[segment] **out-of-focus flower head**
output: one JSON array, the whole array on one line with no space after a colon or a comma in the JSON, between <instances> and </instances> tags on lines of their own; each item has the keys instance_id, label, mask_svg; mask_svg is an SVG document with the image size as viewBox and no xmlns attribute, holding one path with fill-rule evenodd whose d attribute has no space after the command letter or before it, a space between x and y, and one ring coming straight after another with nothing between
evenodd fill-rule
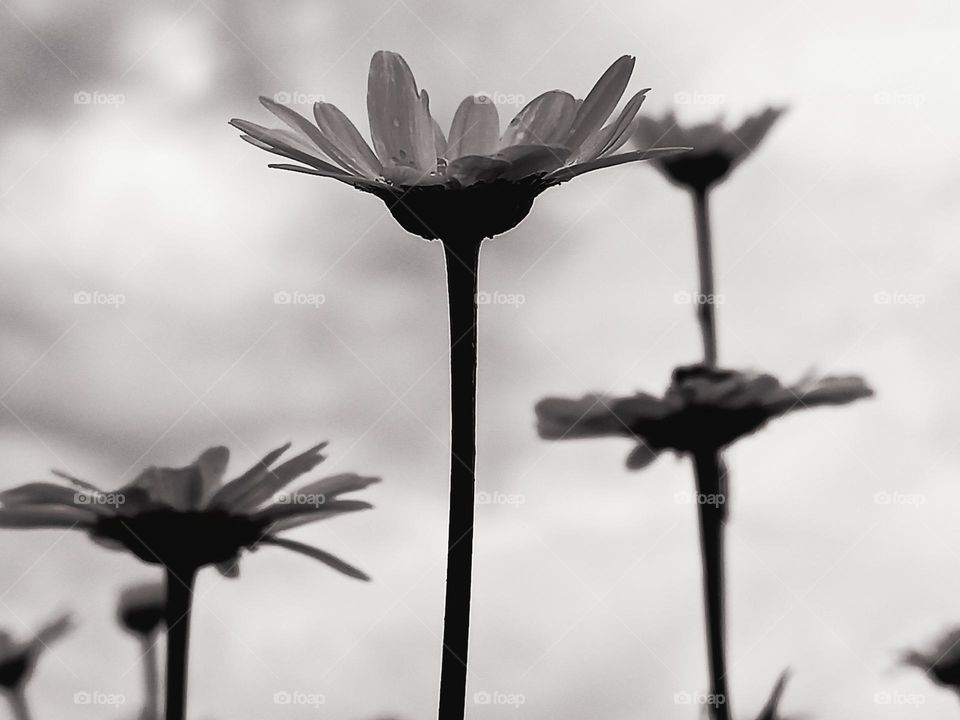
<instances>
[{"instance_id":1,"label":"out-of-focus flower head","mask_svg":"<svg viewBox=\"0 0 960 720\"><path fill-rule=\"evenodd\" d=\"M377 51L372 58L368 75L367 106L373 150L354 125L336 106L322 101L313 105L314 122L276 101L261 97L261 103L287 126L275 130L241 119L230 120L249 143L300 164L273 164L277 168L332 178L380 197L403 228L426 239L482 239L510 230L527 215L536 196L548 188L593 170L673 153L674 149L617 153L630 137L635 117L648 89L636 92L612 121L607 122L625 91L634 67L634 58L625 55L612 64L582 101L562 90L546 91L527 104L501 133L497 107L488 95L470 95L460 103L446 136L431 115L428 92L419 89L407 62L397 52Z\"/></svg>"},{"instance_id":2,"label":"out-of-focus flower head","mask_svg":"<svg viewBox=\"0 0 960 720\"><path fill-rule=\"evenodd\" d=\"M946 633L925 652L911 650L904 653L901 659L904 664L921 669L936 683L951 689L960 694L960 627L956 627Z\"/></svg>"},{"instance_id":3,"label":"out-of-focus flower head","mask_svg":"<svg viewBox=\"0 0 960 720\"><path fill-rule=\"evenodd\" d=\"M641 392L632 396L619 398L594 394L578 399L547 398L537 403L538 432L543 439L556 440L599 437L629 437L639 443L627 460L627 467L638 470L653 462L662 451L669 449L681 453L718 450L761 427L771 419L792 411L823 405L840 405L871 396L873 392L860 377L852 376L807 377L792 385L784 385L772 375L714 368L699 364L675 368L668 390L661 398Z\"/></svg>"},{"instance_id":4,"label":"out-of-focus flower head","mask_svg":"<svg viewBox=\"0 0 960 720\"><path fill-rule=\"evenodd\" d=\"M164 624L167 596L165 583L157 581L140 583L127 587L121 592L117 607L117 619L121 626L130 632L138 636L150 636Z\"/></svg>"},{"instance_id":5,"label":"out-of-focus flower head","mask_svg":"<svg viewBox=\"0 0 960 720\"><path fill-rule=\"evenodd\" d=\"M372 507L369 503L340 497L378 482L378 478L345 473L317 480L288 495L275 496L292 481L311 470L326 458L320 453L327 443L322 443L279 465L273 466L290 445L276 449L236 479L223 483L229 452L225 447L214 447L203 452L196 461L183 468L149 467L129 484L111 493L86 482L58 472L73 487L47 482L36 482L0 492L0 528L63 528L83 530L97 543L129 552L145 562L186 571L214 564L225 576L236 577L240 552L263 545L275 545L308 555L353 578L369 579L363 572L327 552L275 534L297 526Z\"/></svg>"},{"instance_id":6,"label":"out-of-focus flower head","mask_svg":"<svg viewBox=\"0 0 960 720\"><path fill-rule=\"evenodd\" d=\"M7 631L0 631L0 688L10 691L20 689L29 678L39 657L45 649L65 635L72 629L70 616L64 615L46 625L27 641L17 642Z\"/></svg>"},{"instance_id":7,"label":"out-of-focus flower head","mask_svg":"<svg viewBox=\"0 0 960 720\"><path fill-rule=\"evenodd\" d=\"M738 127L729 130L720 120L688 126L680 125L672 111L660 118L638 117L634 134L634 144L644 148L674 145L688 146L694 148L689 152L654 159L652 164L672 182L680 186L702 192L723 179L758 146L785 109L781 108L768 108L745 119Z\"/></svg>"}]
</instances>

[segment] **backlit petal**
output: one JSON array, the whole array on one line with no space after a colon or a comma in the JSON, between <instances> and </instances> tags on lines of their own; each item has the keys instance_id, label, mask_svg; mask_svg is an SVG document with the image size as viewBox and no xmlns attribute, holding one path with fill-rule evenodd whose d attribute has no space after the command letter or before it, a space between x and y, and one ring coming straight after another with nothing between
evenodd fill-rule
<instances>
[{"instance_id":1,"label":"backlit petal","mask_svg":"<svg viewBox=\"0 0 960 720\"><path fill-rule=\"evenodd\" d=\"M379 177L383 169L380 161L367 144L353 123L335 105L319 102L314 104L314 117L324 137L328 141L333 154L325 147L320 146L345 167L349 167L359 174L370 178Z\"/></svg>"},{"instance_id":2,"label":"backlit petal","mask_svg":"<svg viewBox=\"0 0 960 720\"><path fill-rule=\"evenodd\" d=\"M422 102L411 70L399 54L385 51L377 51L371 60L368 78L367 107L374 148L384 167L391 165L409 166L422 171L430 171L435 165L435 151L432 126L428 124L428 119L423 112ZM424 143L424 138L429 138L429 143Z\"/></svg>"},{"instance_id":3,"label":"backlit petal","mask_svg":"<svg viewBox=\"0 0 960 720\"><path fill-rule=\"evenodd\" d=\"M565 145L575 151L592 133L601 128L619 102L626 88L633 70L635 62L633 57L624 55L612 64L604 73L582 102L575 117Z\"/></svg>"},{"instance_id":4,"label":"backlit petal","mask_svg":"<svg viewBox=\"0 0 960 720\"><path fill-rule=\"evenodd\" d=\"M349 564L332 554L314 547L292 540L267 535L260 544L275 545L311 557L342 573L359 580L368 581L372 578L357 568Z\"/></svg>"},{"instance_id":5,"label":"backlit petal","mask_svg":"<svg viewBox=\"0 0 960 720\"><path fill-rule=\"evenodd\" d=\"M573 96L564 91L554 90L542 94L528 103L509 123L500 140L500 148L516 145L538 144L543 145L563 145L568 136L577 112L577 106Z\"/></svg>"},{"instance_id":6,"label":"backlit petal","mask_svg":"<svg viewBox=\"0 0 960 720\"><path fill-rule=\"evenodd\" d=\"M489 155L497 151L499 136L499 118L496 106L491 99L485 96L468 96L460 104L455 113L448 138L447 157L448 162L468 155Z\"/></svg>"}]
</instances>

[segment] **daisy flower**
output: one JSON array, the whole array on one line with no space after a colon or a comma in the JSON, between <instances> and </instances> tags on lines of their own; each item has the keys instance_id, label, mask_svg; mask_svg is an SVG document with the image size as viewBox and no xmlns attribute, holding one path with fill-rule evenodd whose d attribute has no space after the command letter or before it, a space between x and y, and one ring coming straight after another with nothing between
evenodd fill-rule
<instances>
[{"instance_id":1,"label":"daisy flower","mask_svg":"<svg viewBox=\"0 0 960 720\"><path fill-rule=\"evenodd\" d=\"M223 482L230 452L224 447L209 448L188 466L180 468L150 467L118 491L108 492L92 484L63 473L56 473L69 484L35 482L0 492L0 528L72 528L86 533L98 544L132 554L144 562L163 566L166 572L167 604L167 720L184 720L188 633L193 584L198 570L211 564L227 577L237 577L240 554L267 544L307 555L350 577L368 581L366 574L328 552L276 534L301 525L373 507L368 503L341 497L377 482L378 478L345 473L316 480L287 495L276 495L293 481L314 469L325 457L320 453L327 443L321 443L283 463L275 464L290 447L289 443L267 454L260 462L236 478Z\"/></svg>"},{"instance_id":2,"label":"daisy flower","mask_svg":"<svg viewBox=\"0 0 960 720\"><path fill-rule=\"evenodd\" d=\"M960 626L950 630L939 639L925 652L911 650L904 653L901 659L904 664L917 668L925 672L932 681L955 692L960 694Z\"/></svg>"},{"instance_id":3,"label":"daisy flower","mask_svg":"<svg viewBox=\"0 0 960 720\"><path fill-rule=\"evenodd\" d=\"M633 94L619 113L610 118L627 87L636 60L624 55L610 66L583 100L563 90L550 90L533 99L501 130L497 107L487 95L469 95L459 105L446 135L432 117L428 92L419 88L406 60L395 52L377 51L370 62L366 102L373 149L350 119L333 104L318 101L313 107L313 121L290 108L261 96L260 101L284 126L275 130L240 118L230 121L250 144L297 163L277 163L271 167L331 178L380 197L403 228L424 238L448 241L479 240L510 230L527 215L536 196L548 188L597 169L673 154L672 148L618 152L630 138L636 115L649 88Z\"/></svg>"},{"instance_id":4,"label":"daisy flower","mask_svg":"<svg viewBox=\"0 0 960 720\"><path fill-rule=\"evenodd\" d=\"M160 717L159 680L159 664L157 654L157 638L165 621L167 595L165 585L161 582L146 582L127 587L121 593L117 608L117 619L122 628L130 633L139 641L144 672L144 700L139 720L156 720Z\"/></svg>"},{"instance_id":5,"label":"daisy flower","mask_svg":"<svg viewBox=\"0 0 960 720\"><path fill-rule=\"evenodd\" d=\"M873 392L859 376L807 377L791 385L785 385L772 375L714 368L700 364L675 368L669 387L661 398L643 392L620 398L594 394L578 399L547 398L537 403L538 432L543 439L556 440L601 437L626 437L638 443L627 459L627 468L640 469L652 463L664 450L691 454L700 451L717 451L764 426L770 420L794 411L825 405L841 405L872 396Z\"/></svg>"},{"instance_id":6,"label":"daisy flower","mask_svg":"<svg viewBox=\"0 0 960 720\"><path fill-rule=\"evenodd\" d=\"M0 631L0 687L8 699L14 720L31 720L25 696L25 687L31 676L39 658L49 646L67 634L73 627L69 616L64 615L45 626L27 641L15 641L11 635L4 631Z\"/></svg>"},{"instance_id":7,"label":"daisy flower","mask_svg":"<svg viewBox=\"0 0 960 720\"><path fill-rule=\"evenodd\" d=\"M675 184L696 191L703 191L726 178L731 171L758 147L785 109L769 107L747 118L736 128L727 128L720 120L687 126L680 125L672 111L659 118L638 117L632 141L641 148L675 145L691 146L692 151L669 157L661 156L653 160L653 165Z\"/></svg>"}]
</instances>

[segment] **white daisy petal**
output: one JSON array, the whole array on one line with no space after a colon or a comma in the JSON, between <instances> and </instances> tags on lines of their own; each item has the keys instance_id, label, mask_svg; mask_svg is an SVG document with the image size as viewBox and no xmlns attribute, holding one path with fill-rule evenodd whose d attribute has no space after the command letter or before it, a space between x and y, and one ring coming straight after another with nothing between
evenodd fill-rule
<instances>
[{"instance_id":1,"label":"white daisy petal","mask_svg":"<svg viewBox=\"0 0 960 720\"><path fill-rule=\"evenodd\" d=\"M401 56L393 52L379 51L372 57L368 77L367 107L374 148L384 166L406 166L428 172L435 166L436 160L432 126L422 127L429 121L423 112L422 102L412 72ZM429 143L424 143L424 138L429 138Z\"/></svg>"},{"instance_id":2,"label":"white daisy petal","mask_svg":"<svg viewBox=\"0 0 960 720\"><path fill-rule=\"evenodd\" d=\"M554 90L542 94L527 104L509 123L500 140L500 148L516 145L562 145L568 136L577 112L577 106L573 96L564 91Z\"/></svg>"},{"instance_id":3,"label":"white daisy petal","mask_svg":"<svg viewBox=\"0 0 960 720\"><path fill-rule=\"evenodd\" d=\"M446 158L450 161L469 155L490 155L497 151L499 132L499 117L495 104L484 96L468 96L460 104L455 113L448 138L448 144Z\"/></svg>"},{"instance_id":4,"label":"white daisy petal","mask_svg":"<svg viewBox=\"0 0 960 720\"><path fill-rule=\"evenodd\" d=\"M634 68L635 58L625 55L612 64L604 73L583 101L577 112L569 135L565 144L572 150L576 150L589 136L604 124L622 97Z\"/></svg>"}]
</instances>

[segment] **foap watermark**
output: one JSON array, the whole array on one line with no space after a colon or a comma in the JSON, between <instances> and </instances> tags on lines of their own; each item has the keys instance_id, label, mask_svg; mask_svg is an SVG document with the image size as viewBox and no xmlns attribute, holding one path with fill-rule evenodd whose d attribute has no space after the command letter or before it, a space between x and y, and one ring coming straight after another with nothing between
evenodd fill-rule
<instances>
[{"instance_id":1,"label":"foap watermark","mask_svg":"<svg viewBox=\"0 0 960 720\"><path fill-rule=\"evenodd\" d=\"M874 703L878 705L887 705L910 706L918 707L926 704L926 696L920 693L908 693L897 691L884 690L877 692L874 696Z\"/></svg>"},{"instance_id":2,"label":"foap watermark","mask_svg":"<svg viewBox=\"0 0 960 720\"><path fill-rule=\"evenodd\" d=\"M294 90L292 91L278 91L273 96L273 100L277 103L287 105L293 104L300 105L312 105L319 102L320 103L326 102L324 94L310 93Z\"/></svg>"},{"instance_id":3,"label":"foap watermark","mask_svg":"<svg viewBox=\"0 0 960 720\"><path fill-rule=\"evenodd\" d=\"M73 293L73 304L85 306L104 306L118 308L126 303L126 296L121 293L108 293L110 292L80 290Z\"/></svg>"},{"instance_id":4,"label":"foap watermark","mask_svg":"<svg viewBox=\"0 0 960 720\"><path fill-rule=\"evenodd\" d=\"M919 107L925 103L927 98L924 94L920 93L884 90L874 94L873 101L875 105Z\"/></svg>"},{"instance_id":5,"label":"foap watermark","mask_svg":"<svg viewBox=\"0 0 960 720\"><path fill-rule=\"evenodd\" d=\"M723 305L726 301L726 297L722 294L706 294L698 292L692 293L685 291L679 291L674 294L673 299L675 304L682 305Z\"/></svg>"},{"instance_id":6,"label":"foap watermark","mask_svg":"<svg viewBox=\"0 0 960 720\"><path fill-rule=\"evenodd\" d=\"M499 691L479 691L474 693L473 698L474 705L488 705L503 706L517 708L525 704L526 700L525 694L517 693L511 693Z\"/></svg>"},{"instance_id":7,"label":"foap watermark","mask_svg":"<svg viewBox=\"0 0 960 720\"><path fill-rule=\"evenodd\" d=\"M117 108L126 103L126 98L124 94L120 93L107 93L99 91L79 91L73 94L73 101L75 105L84 105L105 106Z\"/></svg>"},{"instance_id":8,"label":"foap watermark","mask_svg":"<svg viewBox=\"0 0 960 720\"><path fill-rule=\"evenodd\" d=\"M527 99L525 95L514 93L492 92L482 91L474 94L473 97L474 104L494 104L500 106L515 106L520 107L527 104Z\"/></svg>"},{"instance_id":9,"label":"foap watermark","mask_svg":"<svg viewBox=\"0 0 960 720\"><path fill-rule=\"evenodd\" d=\"M293 690L295 691L279 691L273 694L273 701L275 705L294 706L302 706L318 708L326 703L326 698L324 694Z\"/></svg>"},{"instance_id":10,"label":"foap watermark","mask_svg":"<svg viewBox=\"0 0 960 720\"><path fill-rule=\"evenodd\" d=\"M674 694L674 703L677 705L688 705L718 707L725 704L726 700L725 696L721 694L713 694L700 691L679 691Z\"/></svg>"},{"instance_id":11,"label":"foap watermark","mask_svg":"<svg viewBox=\"0 0 960 720\"><path fill-rule=\"evenodd\" d=\"M476 495L476 505L498 505L514 507L519 507L526 503L526 499L525 495L517 493L506 493L497 491L493 492L480 491Z\"/></svg>"},{"instance_id":12,"label":"foap watermark","mask_svg":"<svg viewBox=\"0 0 960 720\"><path fill-rule=\"evenodd\" d=\"M298 306L305 306L317 308L326 303L326 296L321 293L316 293L300 291L279 290L273 294L273 302L275 305Z\"/></svg>"},{"instance_id":13,"label":"foap watermark","mask_svg":"<svg viewBox=\"0 0 960 720\"><path fill-rule=\"evenodd\" d=\"M916 293L901 291L891 291L883 290L875 293L873 297L874 303L878 305L893 306L904 306L918 309L926 303L926 295L921 293Z\"/></svg>"},{"instance_id":14,"label":"foap watermark","mask_svg":"<svg viewBox=\"0 0 960 720\"><path fill-rule=\"evenodd\" d=\"M489 292L485 291L481 291L476 294L476 301L477 305L502 305L516 307L522 306L526 301L525 295L516 293L505 293L497 291Z\"/></svg>"},{"instance_id":15,"label":"foap watermark","mask_svg":"<svg viewBox=\"0 0 960 720\"><path fill-rule=\"evenodd\" d=\"M874 494L873 499L874 504L878 505L893 506L901 506L918 508L926 504L926 495L919 493L907 493L896 491L881 491Z\"/></svg>"},{"instance_id":16,"label":"foap watermark","mask_svg":"<svg viewBox=\"0 0 960 720\"><path fill-rule=\"evenodd\" d=\"M127 703L125 695L118 693L113 693L96 690L90 690L88 691L79 691L73 694L73 701L75 705L94 706L101 706L117 708Z\"/></svg>"},{"instance_id":17,"label":"foap watermark","mask_svg":"<svg viewBox=\"0 0 960 720\"><path fill-rule=\"evenodd\" d=\"M294 492L290 493L284 493L277 496L275 500L276 504L284 504L308 507L313 508L317 508L325 504L326 500L326 495L319 493L313 493Z\"/></svg>"},{"instance_id":18,"label":"foap watermark","mask_svg":"<svg viewBox=\"0 0 960 720\"><path fill-rule=\"evenodd\" d=\"M726 500L725 495L721 493L710 494L691 491L681 491L674 494L674 502L677 504L688 505L692 504L719 507L725 504Z\"/></svg>"},{"instance_id":19,"label":"foap watermark","mask_svg":"<svg viewBox=\"0 0 960 720\"><path fill-rule=\"evenodd\" d=\"M97 506L118 508L126 502L125 494L119 492L113 493L108 493L79 490L74 495L74 502L76 505L89 506Z\"/></svg>"},{"instance_id":20,"label":"foap watermark","mask_svg":"<svg viewBox=\"0 0 960 720\"><path fill-rule=\"evenodd\" d=\"M726 99L726 95L715 93L706 93L698 91L680 91L674 94L674 102L678 105L698 105L715 106L723 104Z\"/></svg>"}]
</instances>

